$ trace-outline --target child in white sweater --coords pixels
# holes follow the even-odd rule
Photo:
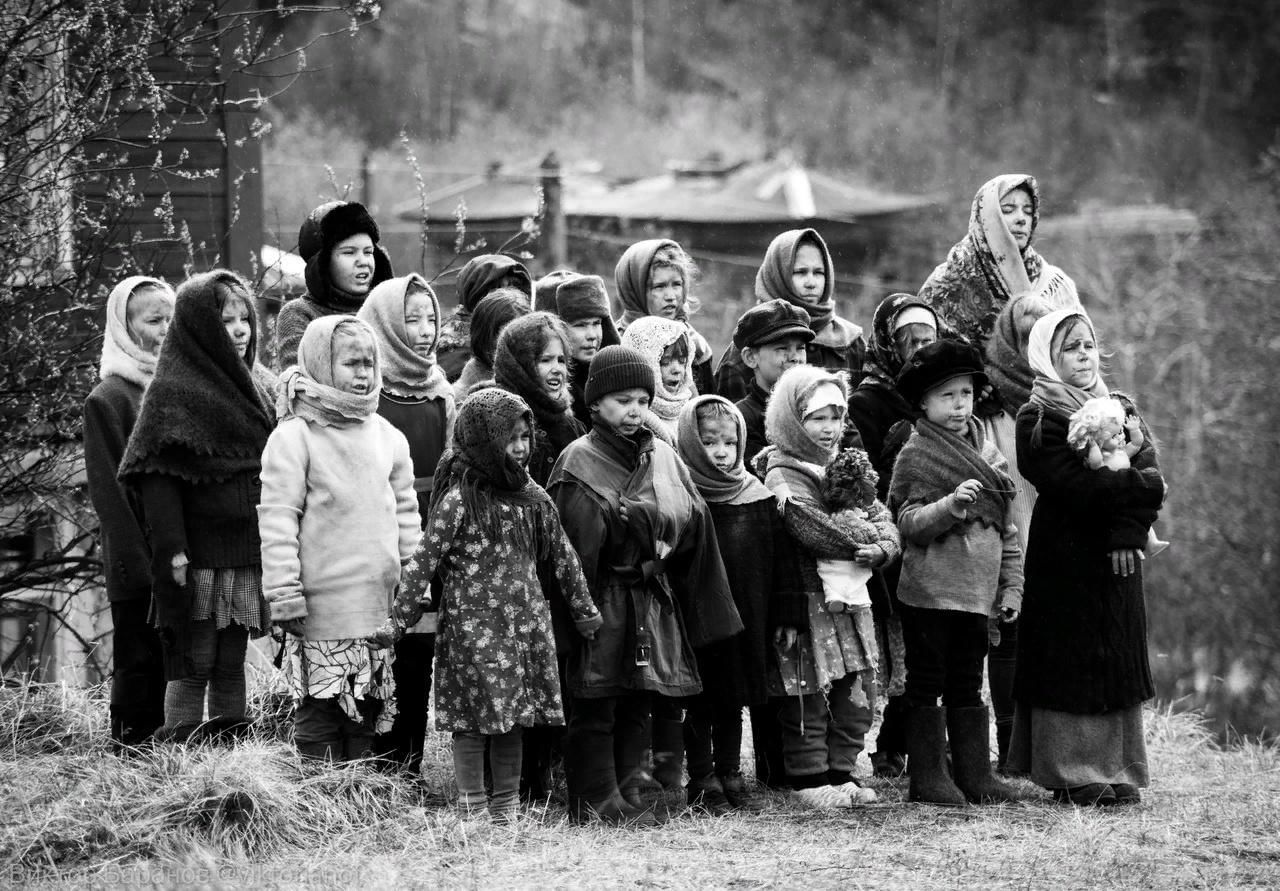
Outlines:
[[[299,346],[298,363],[282,373],[282,391],[277,409],[282,419],[268,440],[262,459],[262,498],[258,509],[263,568],[263,585],[273,621],[290,633],[291,680],[295,699],[295,745],[304,756],[345,760],[368,755],[375,731],[386,732],[395,716],[389,649],[369,650],[363,641],[386,617],[404,563],[412,556],[421,532],[413,468],[406,438],[376,412],[381,384],[377,348],[372,330],[361,320],[345,316],[326,316],[309,323]]]

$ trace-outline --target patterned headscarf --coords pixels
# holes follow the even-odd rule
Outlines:
[[[370,326],[377,343],[384,390],[394,395],[414,399],[452,398],[452,390],[443,372],[436,363],[435,350],[442,321],[438,298],[427,282],[417,272],[405,276],[393,278],[374,287],[357,313],[357,317]],[[409,342],[405,319],[407,295],[411,284],[418,287],[418,293],[425,292],[435,310],[436,334],[430,355],[424,356],[415,351]]]
[[[902,312],[912,306],[922,307],[932,314],[932,310],[925,301],[915,295],[904,293],[896,293],[885,298],[875,310],[864,368],[867,375],[891,389],[903,363],[896,344],[897,321]]]
[[[137,291],[144,288],[154,288],[173,308],[175,297],[173,289],[162,280],[145,276],[130,276],[116,285],[110,293],[107,303],[103,345],[100,366],[100,377],[104,379],[113,374],[145,388],[149,385],[156,371],[158,357],[142,349],[133,339],[128,330],[128,299]]]
[[[281,386],[276,406],[280,421],[295,415],[318,425],[344,428],[359,424],[377,411],[381,386],[381,362],[376,335],[372,327],[360,318],[341,315],[329,315],[313,320],[305,330],[298,349],[298,364],[281,373]],[[365,394],[348,393],[334,387],[333,363],[336,343],[339,337],[366,336],[374,350],[374,370],[370,391]]]

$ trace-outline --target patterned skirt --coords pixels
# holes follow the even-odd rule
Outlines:
[[[291,692],[296,702],[308,697],[316,699],[336,699],[347,717],[358,723],[364,721],[356,701],[363,699],[375,699],[384,703],[374,728],[375,733],[390,732],[397,712],[393,674],[394,650],[389,648],[370,651],[363,640],[307,641],[289,634],[285,640]]]

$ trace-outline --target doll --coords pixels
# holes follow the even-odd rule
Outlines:
[[[839,450],[826,466],[823,480],[819,487],[821,504],[832,520],[845,529],[859,544],[876,545],[889,538],[897,545],[897,531],[887,509],[876,497],[879,478],[866,452],[857,448]],[[816,566],[823,585],[825,610],[834,613],[851,612],[860,607],[870,607],[870,601],[866,586],[872,570],[851,560],[819,559]]]

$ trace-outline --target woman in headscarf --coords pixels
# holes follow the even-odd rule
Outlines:
[[[1149,435],[1128,470],[1091,470],[1067,440],[1069,417],[1091,398],[1109,394],[1099,372],[1098,348],[1091,321],[1081,310],[1057,310],[1036,321],[1029,336],[1028,359],[1035,376],[1029,400],[1017,416],[1017,455],[1021,473],[1037,490],[1025,563],[1025,608],[1021,616],[1014,692],[1018,705],[1008,766],[1014,771],[1030,771],[1032,780],[1054,791],[1057,800],[1086,805],[1137,802],[1148,777],[1140,707],[1154,692],[1148,657],[1141,552],[1166,490]]]

